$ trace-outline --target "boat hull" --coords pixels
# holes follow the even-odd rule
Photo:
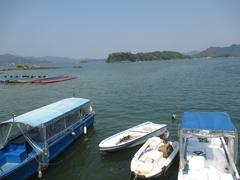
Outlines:
[[[167,127],[166,127],[159,129],[151,133],[147,134],[147,135],[133,141],[128,142],[128,143],[117,146],[107,147],[100,147],[100,151],[109,152],[119,151],[120,150],[133,147],[144,143],[150,138],[155,136],[159,136],[163,135],[164,132],[167,131]]]
[[[91,114],[82,122],[78,122],[76,123],[70,128],[61,136],[57,137],[57,139],[49,145],[49,158],[50,162],[52,160],[58,155],[62,152],[68,147],[77,139],[83,134],[84,130],[84,126],[89,127],[93,125],[94,119],[95,114]],[[38,163],[36,160],[37,155],[33,156],[28,161],[19,166],[15,169],[6,174],[2,177],[0,177],[0,179],[12,180],[21,179],[25,179],[33,175],[33,174],[38,172]],[[72,132],[75,132],[75,135],[72,135]]]
[[[179,146],[178,142],[174,141],[176,142],[169,141],[167,147],[169,147],[169,143],[172,148],[170,149],[172,149],[170,154],[166,154],[162,152],[167,152],[167,149],[164,150],[165,144],[161,138],[157,137],[152,137],[136,152],[131,162],[130,168],[132,176],[135,178],[140,179],[152,179],[157,178],[166,173],[166,172],[173,163],[177,156],[179,150]]]
[[[137,178],[138,179],[145,179],[147,180],[150,179],[148,180],[153,179],[159,179],[160,177],[164,177],[165,175],[166,173],[167,175],[169,168],[173,165],[171,164],[175,164],[173,163],[178,161],[175,159],[180,159],[178,158],[177,158],[179,153],[177,153],[175,157],[168,165],[169,166],[165,166],[159,173],[157,173],[154,175],[150,177],[146,177],[142,175],[139,175],[132,171],[130,173],[131,179]]]

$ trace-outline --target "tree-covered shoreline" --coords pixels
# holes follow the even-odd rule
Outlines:
[[[156,52],[136,53],[136,54],[129,52],[117,52],[109,54],[107,59],[106,61],[107,63],[122,62],[132,62],[143,61],[162,60],[181,59],[190,59],[190,56],[187,56],[182,54],[178,52],[172,51],[165,51],[159,52],[161,51],[154,51]]]

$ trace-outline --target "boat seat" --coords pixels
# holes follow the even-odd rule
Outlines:
[[[202,156],[188,156],[188,161],[189,161],[188,165],[189,163],[189,168],[192,169],[198,170],[199,169],[203,169],[204,167],[205,158]]]
[[[158,161],[159,160],[163,157],[163,153],[158,151],[153,151],[151,155],[151,157],[154,161]]]
[[[161,141],[157,142],[156,141],[152,142],[150,145],[149,143],[149,148],[156,149],[157,149],[159,144],[160,144]]]
[[[151,132],[155,130],[154,128],[147,126],[143,127],[143,130],[149,132]]]
[[[204,156],[205,158],[206,154],[206,149],[201,147],[188,147],[187,151],[188,155],[193,156]]]
[[[147,162],[140,162],[137,166],[137,171],[141,173],[141,174],[150,173],[155,165],[153,163]]]
[[[171,153],[172,153],[173,149],[172,145],[170,145],[169,141],[168,143],[164,144],[166,143],[161,144],[161,146],[159,146],[158,151],[162,152],[163,153],[163,157],[166,158],[168,158]]]
[[[25,144],[10,144],[9,147],[9,151],[5,153],[5,154],[7,161],[8,162],[15,163],[19,163],[23,161],[27,157],[27,153]]]

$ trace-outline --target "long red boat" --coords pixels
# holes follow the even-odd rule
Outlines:
[[[58,76],[54,77],[44,78],[42,79],[30,81],[30,83],[36,83],[43,84],[52,83],[64,81],[75,79],[76,79],[76,77],[64,76]]]

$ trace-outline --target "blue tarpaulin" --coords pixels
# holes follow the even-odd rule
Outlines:
[[[235,132],[236,129],[232,122],[228,113],[224,112],[185,112],[184,115],[181,125],[181,128],[184,129],[192,129],[203,130],[222,131],[230,131]]]

